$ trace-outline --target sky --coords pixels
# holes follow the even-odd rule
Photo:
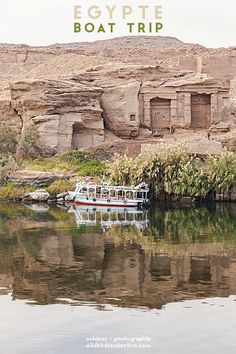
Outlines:
[[[176,37],[181,40],[188,43],[197,43],[209,47],[221,47],[236,46],[236,22],[235,18],[236,10],[236,0],[230,0],[121,0],[50,0],[1,0],[0,5],[0,43],[19,43],[33,45],[46,45],[56,43],[62,43],[90,41],[128,35],[126,22],[161,22],[154,19],[154,5],[163,5],[163,18],[161,21],[165,27],[157,34],[152,32],[151,35],[156,35]],[[95,25],[95,31],[101,23],[105,26],[106,33],[88,33],[84,31],[84,25],[92,20],[87,16],[87,11],[88,5],[96,5],[100,7],[102,11],[101,18],[92,21]],[[105,7],[106,5],[113,6],[117,6],[115,16],[116,27],[113,34],[107,30],[107,23],[112,21],[108,19],[108,14]],[[79,33],[74,33],[73,29],[74,17],[74,5],[80,5],[82,9],[82,20],[76,20],[82,24],[82,31]],[[124,21],[121,17],[121,5],[129,5],[133,7],[133,12],[131,16]],[[138,5],[150,5],[147,13],[147,17],[145,21],[141,20],[141,16],[138,10]],[[136,28],[133,34],[137,34]]]

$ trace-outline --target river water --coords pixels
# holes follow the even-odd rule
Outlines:
[[[147,212],[128,210],[89,209],[76,207],[59,207],[43,205],[21,205],[1,204],[0,212],[0,353],[74,353],[168,353],[236,353],[236,204],[212,204],[194,208],[157,205]]]

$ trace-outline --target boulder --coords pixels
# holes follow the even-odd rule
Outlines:
[[[39,154],[40,154],[40,156],[47,158],[53,157],[57,153],[57,149],[55,148],[53,148],[48,145],[43,146],[42,143],[39,147],[39,145],[37,146]]]
[[[67,190],[66,192],[61,193],[57,195],[57,199],[65,199],[65,198],[68,194]]]
[[[51,197],[49,193],[44,189],[40,189],[30,193],[28,193],[23,196],[23,200],[26,201],[44,202],[47,202]]]
[[[57,201],[57,203],[61,203],[63,204],[66,202],[64,201],[69,201],[71,199],[68,192],[66,190],[66,192],[58,194],[56,197]]]
[[[139,137],[142,138],[149,138],[153,136],[152,130],[150,129],[141,127],[139,130]]]
[[[231,151],[236,152],[236,138],[231,138],[227,139],[224,143],[224,145],[227,149],[227,150]]]
[[[190,152],[199,156],[204,156],[209,154],[212,155],[218,155],[222,153],[223,151],[222,143],[211,140],[209,140],[206,138],[201,140],[196,140],[189,142],[186,144],[188,149]]]
[[[212,133],[226,133],[230,131],[230,124],[227,122],[220,122],[210,127],[209,131]]]

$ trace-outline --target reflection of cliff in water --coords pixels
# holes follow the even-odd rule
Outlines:
[[[50,208],[48,212],[40,213],[20,207],[0,206],[0,287],[12,288],[13,297],[19,299],[32,299],[41,304],[56,303],[58,298],[69,298],[80,301],[89,301],[99,303],[113,303],[127,307],[146,306],[159,308],[166,303],[185,299],[202,298],[214,296],[228,296],[236,293],[236,206],[191,209],[174,209],[156,208],[149,214],[150,224],[146,230],[142,231],[133,225],[115,225],[104,231],[99,224],[83,226],[78,229],[73,215],[59,209]]]

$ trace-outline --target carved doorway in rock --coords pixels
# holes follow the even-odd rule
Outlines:
[[[211,96],[208,94],[193,94],[191,97],[191,124],[192,128],[207,128],[210,126],[211,110]]]
[[[170,127],[171,119],[171,100],[169,99],[165,99],[156,97],[151,100],[151,126],[152,130],[157,130],[161,129],[168,128]]]
[[[72,128],[72,138],[71,147],[72,149],[76,149],[85,148],[93,146],[93,135],[90,129],[86,128],[83,123],[74,123]]]

